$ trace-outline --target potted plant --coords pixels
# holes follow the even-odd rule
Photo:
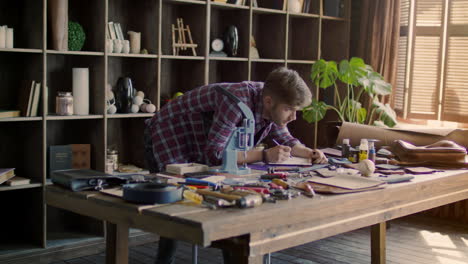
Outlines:
[[[303,109],[303,118],[310,123],[322,120],[327,111],[331,109],[337,113],[341,122],[345,121],[364,124],[371,124],[381,126],[393,127],[397,124],[396,115],[394,111],[389,104],[385,104],[380,101],[380,97],[391,94],[392,89],[391,84],[387,83],[380,74],[376,72],[360,58],[354,57],[349,60],[343,60],[339,63],[339,67],[335,61],[326,61],[322,59],[318,60],[312,67],[311,78],[315,85],[323,89],[327,89],[332,86],[334,90],[334,105],[325,104],[327,103],[313,99],[311,104]],[[364,94],[368,95],[369,99],[366,106],[361,103]],[[345,92],[345,94],[340,94],[340,86],[339,81],[346,87],[341,92]]]

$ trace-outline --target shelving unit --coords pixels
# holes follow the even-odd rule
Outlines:
[[[274,8],[275,0],[258,0],[258,7],[251,6],[250,1],[244,6],[200,0],[153,0],[132,2],[125,0],[69,0],[69,20],[81,23],[86,33],[86,40],[82,51],[58,51],[51,48],[48,1],[24,0],[14,1],[0,0],[0,25],[7,25],[14,28],[14,49],[0,49],[0,109],[15,109],[18,93],[18,85],[23,80],[34,80],[42,83],[38,117],[0,118],[0,167],[16,167],[16,175],[32,179],[31,184],[18,187],[0,187],[0,197],[5,214],[0,223],[9,229],[3,232],[0,241],[0,262],[31,252],[38,254],[43,250],[53,248],[59,251],[82,241],[102,241],[104,232],[102,222],[45,206],[44,199],[44,186],[49,184],[47,162],[47,150],[49,146],[68,144],[91,144],[91,168],[104,171],[106,151],[109,147],[119,150],[119,161],[143,167],[143,121],[154,115],[145,113],[108,115],[106,111],[105,92],[108,83],[115,86],[119,77],[126,76],[130,77],[135,88],[144,92],[146,97],[160,109],[176,92],[185,92],[202,85],[217,82],[235,82],[247,80],[264,81],[269,72],[279,66],[287,66],[298,71],[310,87],[314,87],[309,78],[311,65],[320,58],[337,60],[348,57],[351,0],[345,0],[345,14],[344,18],[323,16],[322,0],[312,0],[309,14],[295,13]],[[88,67],[90,74],[90,114],[85,116],[55,116],[55,97],[58,91],[72,91],[72,71],[73,67]],[[125,36],[127,31],[141,32],[141,47],[147,50],[149,54],[115,54],[107,51],[105,33],[108,21],[120,23]],[[239,48],[237,57],[209,57],[211,40],[222,37],[225,30],[229,25],[235,25],[239,33]],[[198,55],[194,57],[189,49],[178,56],[173,56],[171,27],[179,17],[183,17],[185,25],[189,24]],[[315,127],[299,120],[289,127],[307,145],[313,145]],[[249,46],[251,34],[255,40],[261,58],[251,58]],[[318,90],[314,90],[315,96],[319,96]]]

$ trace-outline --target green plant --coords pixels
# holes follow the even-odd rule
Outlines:
[[[338,67],[335,61],[326,61],[322,59],[318,60],[312,67],[311,78],[315,85],[323,89],[333,87],[334,91],[334,105],[329,105],[324,102],[313,99],[311,104],[303,109],[303,118],[310,123],[322,120],[329,109],[334,110],[338,115],[341,121],[392,127],[397,124],[396,115],[390,105],[381,103],[379,97],[391,94],[392,89],[391,85],[385,81],[381,75],[375,71],[360,58],[353,57],[349,60],[342,60]],[[369,97],[368,104],[364,107],[361,102],[362,97],[365,92]],[[344,96],[340,95],[340,87],[337,81],[341,81],[345,85]]]
[[[68,49],[71,51],[80,51],[82,48],[84,44],[86,37],[84,30],[80,24],[76,22],[69,21],[68,26]]]

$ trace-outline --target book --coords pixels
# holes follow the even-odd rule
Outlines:
[[[108,22],[108,26],[109,34],[110,39],[117,39],[115,30],[114,26],[114,22]]]
[[[114,23],[114,26],[116,34],[117,39],[122,40],[124,40],[124,38],[120,23]]]
[[[41,90],[41,83],[36,81],[34,91],[31,108],[31,112],[30,116],[33,117],[37,116],[38,115],[39,101]]]
[[[51,173],[51,179],[54,184],[60,185],[73,191],[80,191],[92,189],[96,188],[100,185],[104,187],[106,186],[124,184],[127,180],[121,177],[115,176],[102,172],[94,170],[68,169],[70,170],[56,170]]]
[[[21,116],[28,116],[31,102],[31,97],[32,91],[35,86],[34,81],[28,80],[29,81],[23,80],[19,88],[18,105],[18,107],[20,111]]]
[[[0,110],[0,118],[18,117],[20,116],[20,112],[22,111],[19,110]]]
[[[16,186],[29,184],[31,180],[27,178],[17,176],[15,177],[10,179],[5,182],[6,185],[11,186]]]
[[[91,160],[90,149],[91,149],[90,144],[71,144],[72,156],[72,168],[75,169],[90,169],[91,165],[90,160]]]
[[[308,13],[310,12],[310,8],[311,0],[304,0],[303,7],[303,13]]]
[[[14,177],[15,175],[16,174],[14,172],[15,168],[0,168],[0,184],[1,184]]]
[[[72,167],[72,149],[70,145],[57,145],[53,146],[49,146],[48,151],[48,167],[49,177],[53,171],[60,170],[64,170],[71,169]]]

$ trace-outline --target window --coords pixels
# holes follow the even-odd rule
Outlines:
[[[398,114],[405,119],[420,119],[461,122],[468,123],[468,0],[401,0],[400,36],[398,54],[397,78],[394,93],[394,107]]]

